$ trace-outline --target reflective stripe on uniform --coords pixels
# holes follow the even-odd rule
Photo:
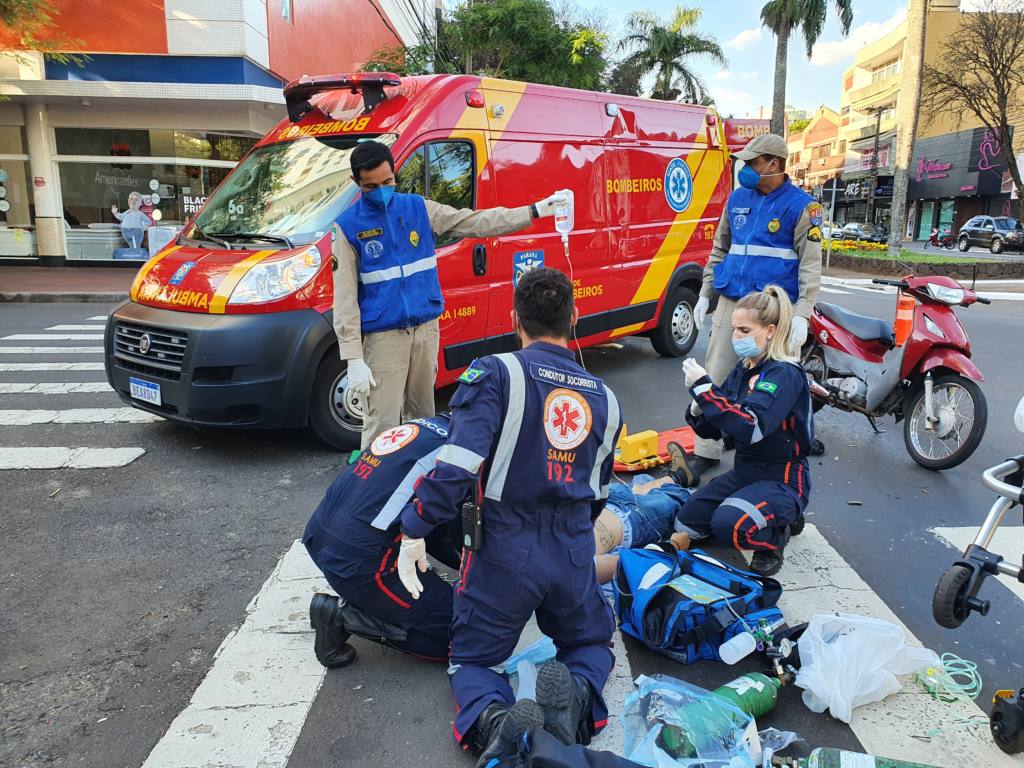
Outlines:
[[[414,487],[419,478],[431,470],[443,447],[439,447],[421,458],[417,461],[398,485],[371,523],[372,527],[381,530],[387,530],[399,517],[404,507],[413,496]]]
[[[744,408],[744,409],[753,419],[753,427],[749,442],[752,445],[761,441],[764,436],[762,433],[759,422],[755,414],[751,413],[748,409]]]
[[[518,443],[525,404],[525,379],[522,366],[512,353],[503,353],[493,356],[506,368],[509,378],[509,398],[507,410],[504,416],[500,436],[492,462],[485,494],[485,498],[500,501],[515,448]]]
[[[468,449],[452,444],[447,444],[441,448],[436,460],[461,468],[470,473],[476,474],[485,459],[486,458]]]
[[[710,383],[707,383],[694,388],[693,393],[698,396],[710,390],[714,386]]]
[[[722,501],[720,506],[730,506],[747,514],[755,523],[759,529],[767,528],[767,521],[759,509],[754,505],[744,499],[737,497],[729,497]]]
[[[410,263],[406,265],[365,272],[360,272],[359,277],[363,284],[380,283],[396,279],[436,268],[437,264],[436,256],[431,256]]]
[[[756,245],[732,244],[728,252],[729,254],[741,256],[764,256],[777,258],[785,260],[799,260],[799,256],[795,250],[791,248],[786,248]]]
[[[614,448],[615,435],[619,425],[620,412],[616,397],[610,388],[605,385],[604,388],[608,403],[607,412],[607,421],[602,443],[595,457],[595,461],[590,481],[590,486],[597,499],[607,498],[609,489],[607,484],[600,485],[602,467],[605,460]]]

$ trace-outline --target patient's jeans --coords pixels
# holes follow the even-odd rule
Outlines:
[[[622,548],[639,548],[666,538],[672,533],[675,515],[691,495],[689,491],[671,482],[653,489],[642,495],[636,495],[628,484],[612,483],[606,505],[623,523],[623,535]],[[633,483],[638,484],[645,481],[646,476],[638,476]]]

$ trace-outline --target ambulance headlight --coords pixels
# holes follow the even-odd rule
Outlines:
[[[267,302],[282,298],[297,291],[309,283],[319,271],[322,262],[320,252],[316,246],[310,246],[298,254],[278,260],[260,262],[251,267],[230,295],[229,304],[249,304]]]

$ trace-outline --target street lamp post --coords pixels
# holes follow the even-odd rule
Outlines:
[[[873,107],[867,111],[875,114],[876,120],[873,150],[871,161],[871,183],[868,192],[869,195],[867,205],[867,223],[874,224],[875,205],[875,201],[878,182],[878,161],[881,115],[883,111],[881,107]]]

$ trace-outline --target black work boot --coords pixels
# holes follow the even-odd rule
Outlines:
[[[805,519],[803,514],[800,514],[794,523],[790,524],[789,528],[790,536],[799,536],[804,531],[805,525]]]
[[[698,477],[702,476],[711,469],[721,463],[719,459],[712,459],[698,455],[694,455],[689,463],[691,469],[697,473]]]
[[[750,566],[752,571],[757,574],[764,577],[774,576],[782,567],[784,559],[782,549],[777,550],[758,550],[754,552]]]
[[[512,707],[499,703],[491,703],[477,719],[470,734],[469,747],[475,751],[479,751],[479,758],[475,768],[485,768],[493,760],[499,760],[517,753],[519,737],[531,727],[544,725],[544,714],[537,702],[531,699],[523,699],[516,702]]]
[[[319,662],[328,669],[338,669],[349,665],[355,661],[357,655],[355,650],[347,641],[350,635],[344,628],[342,616],[345,602],[337,596],[321,593],[313,595],[310,606],[310,623],[315,632],[314,652]]]
[[[692,464],[693,458],[687,455],[681,446],[675,442],[667,442],[667,451],[670,457],[670,463],[671,475],[676,483],[682,487],[687,488],[697,487],[700,483],[700,474]]]
[[[538,703],[544,708],[544,728],[565,745],[589,742],[589,733],[585,721],[590,717],[592,702],[592,692],[590,684],[581,676],[572,674],[565,665],[557,661],[551,661],[539,666],[536,686]]]

